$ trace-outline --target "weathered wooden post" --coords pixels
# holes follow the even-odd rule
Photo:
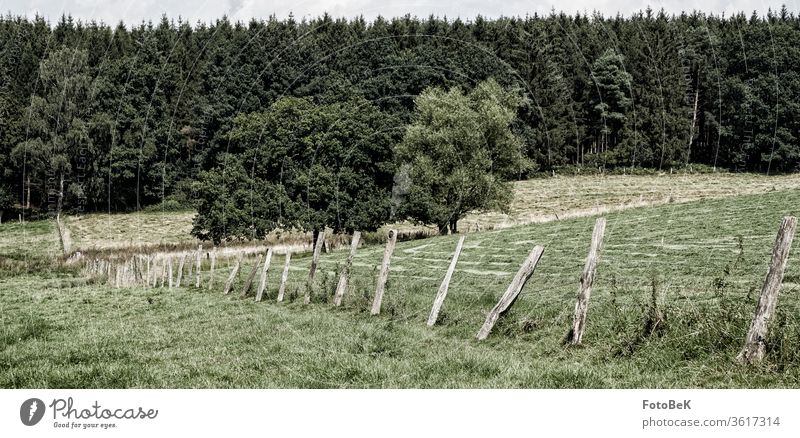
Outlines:
[[[765,353],[765,343],[768,333],[768,323],[776,307],[778,295],[782,281],[797,223],[797,219],[792,216],[787,216],[782,219],[776,238],[767,274],[761,292],[758,304],[747,335],[744,347],[737,357],[738,361],[742,363],[754,363],[762,360]]]
[[[283,269],[277,298],[277,302],[282,302],[284,298],[285,289],[288,278],[290,263],[291,256],[291,252],[287,250],[285,257],[285,261]]]
[[[321,230],[318,235],[315,246],[314,247],[312,260],[310,265],[308,278],[305,291],[304,304],[309,304],[311,300],[311,295],[313,286],[313,282],[321,251],[322,247],[324,243],[324,230]]]
[[[179,260],[178,269],[177,274],[176,287],[180,287],[182,279],[184,267],[187,255],[185,254],[186,253],[182,254]]]
[[[201,288],[201,274],[202,252],[202,243],[198,247],[196,258],[196,267],[195,288]]]
[[[144,282],[145,286],[149,287],[151,283],[151,266],[152,256],[148,255],[146,257],[146,276],[144,280]]]
[[[397,235],[397,231],[393,229],[389,231],[388,240],[386,245],[382,262],[377,283],[375,294],[371,311],[372,316],[380,313],[382,301],[385,289],[385,285],[388,278],[389,272],[390,260],[396,243]]]
[[[190,284],[190,282],[193,277],[194,263],[193,258],[194,260],[194,257],[192,253],[188,253],[187,255],[187,259],[188,263],[187,262],[188,271],[186,276],[185,281],[186,284]]]
[[[160,267],[157,262],[158,262],[158,258],[154,254],[152,263],[153,267],[153,271],[152,276],[150,280],[153,288],[157,287],[158,283],[158,279],[160,275],[159,273],[160,271]]]
[[[428,320],[426,324],[430,327],[436,324],[440,310],[446,297],[451,279],[457,264],[466,236],[462,235],[459,240],[449,266],[447,270],[444,278],[437,292]]]
[[[211,290],[213,289],[215,269],[216,259],[217,248],[215,246],[210,253],[210,269],[209,274],[208,289]]]
[[[246,279],[241,295],[242,298],[246,297],[251,288],[256,274],[259,269],[263,255],[258,255],[258,256],[249,273]]]
[[[340,306],[344,295],[348,286],[351,267],[360,239],[361,234],[360,231],[355,231],[352,238],[349,254],[341,270],[334,298],[334,302],[335,306]]]
[[[263,267],[261,274],[260,280],[256,296],[255,301],[258,302],[262,301],[263,295],[267,285],[267,273],[271,263],[271,259],[273,254],[273,249],[269,248],[267,252]]]
[[[242,259],[242,254],[240,253],[237,258],[235,262],[234,266],[225,284],[224,291],[223,293],[226,295],[230,293],[234,281],[239,270]]]
[[[537,245],[532,250],[523,263],[509,286],[497,304],[489,313],[485,322],[476,336],[478,340],[486,339],[499,317],[507,311],[516,300],[525,284],[533,273],[544,250],[542,246]]]
[[[116,288],[120,288],[121,286],[121,266],[118,264],[117,263],[116,269],[115,286]]]
[[[169,277],[169,281],[168,288],[171,289],[173,288],[173,257],[170,255],[168,258],[168,268],[169,274],[168,272]]]
[[[590,248],[582,275],[581,275],[574,315],[573,326],[567,338],[568,342],[574,345],[581,344],[585,328],[586,317],[588,310],[588,305],[603,243],[606,222],[605,218],[598,218],[595,223]]]

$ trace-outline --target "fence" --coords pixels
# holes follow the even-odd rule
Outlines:
[[[104,279],[108,284],[117,288],[131,287],[178,288],[182,286],[203,289],[203,283],[212,291],[217,283],[217,262],[220,252],[216,247],[209,249],[198,246],[197,250],[172,253],[138,254],[127,258],[82,258],[84,274]],[[763,360],[770,317],[774,314],[797,222],[796,218],[789,216],[783,218],[774,243],[769,267],[743,348],[736,359],[743,363],[754,363]],[[567,328],[566,344],[580,345],[586,329],[591,292],[600,263],[606,224],[605,218],[598,218],[595,223],[584,268],[580,276],[571,327]],[[498,320],[514,305],[545,253],[545,247],[535,244],[498,302],[488,313],[476,336],[479,341],[489,336]],[[239,295],[244,298],[250,295],[256,276],[260,271],[258,286],[253,294],[257,303],[263,300],[274,251],[269,247],[266,252],[257,254],[249,269]],[[391,267],[391,262],[397,238],[397,231],[390,230],[378,271],[371,308],[371,315],[380,315]],[[467,236],[461,236],[453,253],[442,281],[433,298],[433,302],[427,322],[428,327],[436,325]],[[333,304],[340,307],[351,281],[353,260],[358,248],[361,233],[357,232],[352,237],[349,253],[338,273],[338,280],[333,297]],[[222,289],[222,294],[230,295],[242,270],[246,269],[244,257],[248,249],[239,251],[225,251],[224,256],[235,259]],[[313,247],[313,253],[305,287],[304,304],[309,304],[313,296],[313,286],[325,235],[320,233]],[[286,252],[276,302],[282,302],[285,298],[292,253]],[[208,269],[203,272],[203,260],[209,260]]]

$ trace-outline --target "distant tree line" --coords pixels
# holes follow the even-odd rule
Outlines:
[[[203,198],[196,191],[217,188],[217,204],[231,203],[253,189],[276,194],[262,207],[288,214],[312,228],[335,221],[343,231],[374,221],[395,209],[389,201],[372,202],[391,190],[402,164],[397,159],[421,148],[444,146],[438,142],[409,142],[405,133],[413,123],[436,115],[436,105],[416,100],[426,90],[462,100],[488,78],[514,96],[515,116],[511,122],[514,138],[496,138],[518,150],[519,160],[501,164],[503,178],[521,178],[566,166],[669,169],[695,163],[735,171],[779,172],[796,171],[800,162],[800,19],[785,8],[763,16],[739,14],[724,18],[696,13],[673,16],[647,10],[627,18],[557,14],[519,18],[452,20],[434,18],[338,19],[326,15],[312,20],[274,19],[233,23],[224,18],[210,24],[167,20],[130,26],[82,23],[65,16],[53,25],[40,18],[3,17],[0,24],[0,210],[14,207],[34,210],[132,211],[163,202],[184,203]],[[324,192],[330,180],[347,187],[348,202],[332,203]],[[235,234],[259,233],[273,225],[253,222],[251,213]],[[430,222],[445,221],[416,195],[414,209],[431,211]],[[312,200],[307,193],[316,184],[321,198]],[[479,169],[493,164],[479,159],[471,163]],[[278,148],[284,148],[280,162],[272,160]],[[419,164],[414,172],[423,179],[425,168]],[[463,143],[464,148],[480,147],[471,140]],[[315,147],[333,144],[323,153]],[[346,203],[348,220],[341,219]]]

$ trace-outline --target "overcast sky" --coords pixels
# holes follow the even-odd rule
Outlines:
[[[599,11],[607,15],[614,15],[619,12],[625,15],[644,9],[649,5],[656,10],[663,8],[669,13],[677,13],[683,10],[689,11],[699,7],[705,12],[724,13],[728,15],[737,11],[765,13],[768,9],[779,10],[781,4],[786,4],[790,10],[797,12],[800,7],[800,0],[773,1],[769,0],[709,0],[705,1],[677,0],[591,0],[564,0],[559,2],[527,0],[494,1],[490,0],[451,0],[438,2],[427,0],[298,0],[294,1],[280,0],[97,0],[0,0],[0,12],[32,16],[37,13],[54,22],[65,12],[83,20],[95,20],[113,24],[123,19],[126,23],[137,23],[143,20],[158,20],[163,13],[172,18],[182,17],[193,23],[198,20],[207,21],[226,15],[235,20],[248,21],[252,18],[265,18],[273,14],[281,18],[285,17],[291,12],[295,17],[316,16],[326,11],[332,15],[352,17],[362,15],[369,19],[379,15],[387,17],[409,14],[425,17],[431,14],[440,16],[470,18],[479,14],[489,18],[504,15],[522,16],[536,12],[546,14],[553,8],[571,13]]]

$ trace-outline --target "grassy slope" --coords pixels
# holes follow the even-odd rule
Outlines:
[[[267,303],[221,296],[222,273],[217,275],[217,291],[114,289],[99,285],[75,286],[60,273],[0,277],[0,387],[776,387],[800,387],[800,325],[797,318],[800,251],[793,251],[765,364],[757,368],[740,367],[732,360],[741,345],[765,271],[775,231],[783,213],[799,214],[800,191],[792,190],[765,194],[627,210],[610,214],[605,249],[592,299],[584,348],[565,348],[560,343],[570,324],[574,298],[594,219],[586,217],[469,235],[444,308],[442,324],[430,331],[424,324],[434,294],[455,244],[456,236],[398,243],[382,315],[370,318],[368,310],[382,247],[362,247],[355,260],[355,280],[342,309],[333,309],[325,302],[334,285],[334,272],[346,253],[339,251],[323,257],[315,302],[307,307],[291,296],[301,295],[309,258],[293,259],[289,303],[273,303],[282,259],[274,258]],[[488,340],[478,344],[473,336],[534,243],[547,247],[539,267],[511,312],[498,325]],[[661,311],[666,312],[666,330],[647,337],[641,335],[654,282]]]
[[[492,213],[471,214],[459,222],[461,231],[475,230],[478,224],[483,229],[499,228],[522,224],[552,221],[558,218],[577,217],[635,207],[729,197],[745,194],[767,193],[776,190],[800,189],[800,174],[767,177],[756,174],[691,174],[623,176],[619,175],[603,176],[595,175],[532,179],[515,183],[515,199],[508,214]],[[93,214],[67,217],[66,223],[71,232],[72,248],[78,250],[136,247],[181,243],[188,247],[198,243],[190,235],[194,211],[179,212],[143,212],[131,214]],[[17,258],[22,251],[40,255],[48,243],[44,238],[49,237],[54,246],[58,246],[58,237],[54,229],[47,228],[47,222],[28,222],[24,228],[12,222],[0,225],[0,256],[16,251]],[[403,223],[399,228],[408,231],[425,229]],[[32,227],[27,238],[20,233]]]

